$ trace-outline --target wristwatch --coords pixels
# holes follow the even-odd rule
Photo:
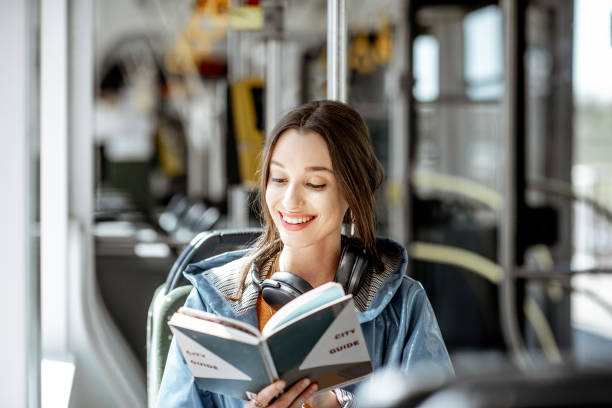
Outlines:
[[[356,407],[355,399],[353,394],[349,392],[339,388],[337,388],[332,391],[335,395],[339,403],[341,408],[352,408]]]

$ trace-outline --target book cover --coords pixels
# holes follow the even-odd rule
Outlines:
[[[348,295],[341,300],[307,315],[284,326],[270,335],[266,340],[279,377],[291,384],[306,376],[318,384],[320,392],[333,387],[358,380],[372,371],[369,355],[363,334],[357,318],[352,296]]]
[[[320,391],[357,381],[372,371],[370,360],[353,301],[352,296],[344,294],[340,285],[335,282],[321,286],[297,298],[280,309],[270,320],[261,334],[256,328],[239,321],[187,308],[181,308],[172,318],[169,323],[185,359],[200,388],[245,399],[277,379],[283,379],[290,385],[302,378],[307,377],[318,383]]]
[[[263,344],[259,341],[247,342],[187,328],[176,325],[171,328],[187,364],[194,377],[197,384],[201,389],[208,390],[245,399],[248,392],[256,393],[271,382],[273,376],[268,372],[261,349]]]

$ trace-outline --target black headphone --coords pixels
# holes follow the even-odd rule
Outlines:
[[[313,288],[306,280],[292,273],[282,271],[276,272],[269,278],[262,281],[259,277],[259,272],[254,262],[251,268],[252,279],[262,297],[270,306],[276,310],[283,306],[290,301]],[[342,236],[342,250],[338,269],[334,280],[343,286],[345,293],[357,294],[364,277],[367,273],[370,264],[369,257],[365,248],[359,239],[355,238],[350,238]]]

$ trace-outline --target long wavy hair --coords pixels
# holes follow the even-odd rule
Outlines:
[[[268,210],[265,198],[269,175],[271,157],[278,140],[288,130],[293,129],[301,133],[313,132],[321,136],[327,144],[335,176],[338,181],[340,190],[348,205],[348,209],[343,221],[347,224],[354,223],[359,236],[377,272],[382,271],[383,266],[376,247],[374,209],[374,192],[381,185],[384,175],[383,168],[374,153],[366,124],[358,112],[346,104],[336,101],[322,100],[308,103],[292,110],[283,117],[272,131],[264,147],[258,173],[259,179],[259,188],[257,200],[262,221],[263,233],[255,243],[242,273],[240,289],[235,300],[241,297],[247,275],[253,264],[259,268],[283,247],[272,218]]]

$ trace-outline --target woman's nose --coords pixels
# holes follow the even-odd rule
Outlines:
[[[300,207],[303,201],[302,193],[300,188],[297,184],[290,183],[285,191],[283,198],[283,205],[286,210],[296,210],[300,209]]]

